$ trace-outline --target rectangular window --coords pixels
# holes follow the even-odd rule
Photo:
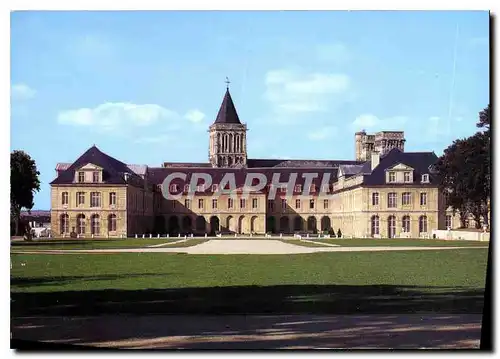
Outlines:
[[[252,200],[252,208],[255,209],[258,207],[258,200],[259,199],[255,198],[253,199]]]
[[[447,229],[450,228],[451,230],[452,226],[452,216],[450,215],[446,215],[446,217],[445,224]]]
[[[176,200],[172,200],[171,203],[171,208],[174,209],[176,208],[176,203],[177,201]]]
[[[213,209],[217,209],[217,203],[218,205],[217,200],[218,199],[212,199],[212,207]]]
[[[203,199],[199,199],[198,202],[198,207],[199,209],[203,209],[204,207],[204,201]]]
[[[324,209],[328,209],[329,207],[329,200],[325,199],[324,202]]]
[[[190,209],[191,207],[191,203],[189,202],[192,202],[188,199],[185,199],[184,204],[187,209]]]
[[[325,193],[329,193],[330,191],[329,184],[324,184],[322,187],[322,192]]]
[[[232,198],[228,198],[228,209],[232,209],[233,207],[233,200]]]
[[[396,176],[395,172],[389,172],[389,182],[395,182],[396,178]]]
[[[81,183],[85,182],[85,172],[81,171],[79,172],[78,173],[78,182]]]
[[[315,193],[316,191],[316,185],[314,184],[313,183],[310,187],[310,193]]]
[[[296,185],[295,188],[295,192],[300,193],[302,192],[302,185]]]
[[[396,208],[397,206],[397,194],[395,193],[388,193],[388,208]]]
[[[93,207],[100,207],[101,205],[101,193],[99,192],[91,192],[91,201],[90,206]]]
[[[300,209],[301,205],[300,207],[301,202],[300,204],[300,199],[296,199],[296,201],[295,205],[296,209]]]
[[[112,205],[116,205],[116,193],[114,192],[110,192],[109,195],[109,204]]]
[[[99,179],[99,173],[98,171],[94,171],[93,174],[93,182],[96,183],[100,182]]]
[[[177,184],[171,184],[170,187],[170,191],[171,193],[175,193],[177,192],[178,188]]]
[[[63,192],[62,195],[62,205],[68,205],[69,203],[69,197],[68,192]]]
[[[427,174],[423,174],[422,177],[422,183],[428,183],[429,181],[429,175]]]
[[[213,184],[212,187],[212,192],[217,192],[219,187],[218,186],[217,184]]]
[[[409,192],[404,192],[402,195],[402,205],[410,205],[411,203],[411,193]]]
[[[410,172],[404,172],[404,182],[410,182]]]
[[[281,206],[282,210],[285,210],[287,206],[287,201],[286,199],[282,199],[281,202]]]
[[[197,192],[203,192],[204,190],[204,185],[198,185],[197,188]]]
[[[274,200],[269,200],[267,201],[268,207],[268,209],[271,211],[275,210],[274,209]]]
[[[372,205],[374,206],[378,206],[379,204],[379,193],[377,192],[373,193],[372,194]]]
[[[427,193],[423,192],[425,193],[420,193],[420,205],[422,206],[426,206],[427,204]]]
[[[79,205],[83,205],[85,200],[85,193],[83,192],[77,192],[76,195],[76,200],[77,206]]]
[[[185,184],[184,187],[184,192],[189,192],[190,188],[190,185],[189,184]]]
[[[311,199],[310,202],[310,209],[314,209],[315,204],[314,199]]]
[[[241,200],[240,198],[240,208],[245,208],[246,206],[246,199],[242,198]]]

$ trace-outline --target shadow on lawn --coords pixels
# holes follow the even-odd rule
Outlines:
[[[120,239],[87,239],[89,240],[81,239],[69,239],[65,240],[40,240],[17,242],[11,242],[11,247],[16,247],[20,248],[34,246],[48,246],[46,247],[55,246],[59,246],[68,244],[69,245],[92,245],[96,243],[107,243],[120,242]]]
[[[275,286],[251,286],[124,290],[113,289],[105,290],[80,291],[38,292],[34,293],[22,292],[11,293],[11,312],[13,316],[38,315],[97,315],[116,314],[120,315],[191,314],[374,314],[415,313],[463,313],[478,314],[482,313],[484,291],[465,288],[426,288],[414,286],[373,285],[277,285]],[[85,277],[85,280],[99,280],[104,278]],[[36,279],[38,284],[43,285],[43,279]]]

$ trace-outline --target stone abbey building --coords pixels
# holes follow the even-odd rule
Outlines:
[[[175,235],[180,233],[209,234],[224,232],[248,234],[314,232],[340,229],[344,235],[356,237],[425,237],[430,235],[432,229],[458,228],[459,221],[445,206],[444,198],[438,189],[431,169],[438,157],[432,152],[404,152],[404,133],[399,131],[386,131],[370,134],[363,131],[355,134],[355,160],[288,160],[247,158],[247,125],[241,122],[230,94],[227,90],[214,123],[209,128],[209,154],[207,163],[184,163],[166,162],[160,167],[126,164],[93,146],[72,163],[59,163],[56,167],[57,176],[51,183],[51,223],[54,236],[68,236],[72,231],[84,237],[120,237],[146,233]],[[262,173],[270,180],[278,172],[281,182],[286,182],[291,175],[298,174],[293,193],[281,193],[278,188],[276,197],[269,198],[270,186],[251,193],[248,197],[223,195],[213,196],[218,182],[226,173],[234,173],[238,189],[243,188],[245,176],[250,173]],[[169,201],[162,195],[161,186],[165,178],[173,172],[185,173],[188,181],[195,173],[209,173],[215,184],[205,189],[197,188],[194,196],[188,196],[186,185],[172,181],[170,187],[181,197]],[[301,174],[314,172],[318,174],[309,187],[307,196],[301,195],[305,181]],[[326,173],[330,176],[328,183],[320,182]]]

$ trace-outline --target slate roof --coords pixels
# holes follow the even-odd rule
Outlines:
[[[63,171],[70,167],[71,165],[71,163],[57,163],[56,166],[56,171]]]
[[[302,176],[303,173],[316,173],[319,175],[311,181],[319,190],[322,180],[325,173],[330,173],[329,183],[331,184],[337,180],[337,174],[338,170],[334,168],[300,169],[279,168],[261,169],[251,169],[245,168],[241,169],[213,168],[191,168],[184,171],[177,168],[149,168],[149,183],[156,185],[160,185],[169,174],[176,172],[181,172],[186,174],[186,179],[173,179],[170,184],[177,184],[181,186],[189,184],[194,173],[206,173],[210,175],[212,179],[212,184],[219,184],[223,178],[227,173],[233,173],[235,177],[236,186],[240,187],[244,186],[247,174],[252,173],[264,174],[269,185],[272,181],[274,174],[279,173],[279,182],[287,182],[292,173],[297,173],[296,185],[304,185],[305,180]],[[203,182],[200,179],[200,184]],[[257,179],[254,183],[256,185]]]
[[[147,172],[148,166],[146,165],[140,165],[128,164],[127,167],[132,171],[137,174],[141,176],[145,176]]]
[[[234,104],[228,89],[227,89],[221,105],[214,124],[241,124]]]
[[[202,168],[212,167],[210,163],[206,162],[207,163],[191,163],[171,162],[164,162],[163,167],[166,168],[189,168],[204,167]]]
[[[288,159],[248,159],[247,164],[248,168],[274,168],[278,167],[293,168],[338,168],[339,165],[348,164],[362,164],[363,162],[348,160],[310,160]]]
[[[339,168],[345,176],[355,175],[356,174],[361,173],[363,168],[363,164],[357,164],[355,165],[340,165]]]
[[[109,184],[125,184],[127,183],[124,178],[124,173],[128,173],[137,179],[142,181],[142,178],[136,174],[124,163],[100,151],[96,146],[92,146],[65,170],[61,171],[56,179],[55,179],[49,184],[69,184],[73,183],[75,172],[75,170],[89,163],[99,166],[103,168],[103,182]]]
[[[414,183],[420,183],[422,174],[429,174],[429,183],[436,185],[435,181],[436,177],[431,173],[430,168],[431,165],[435,164],[438,158],[434,152],[403,152],[397,148],[393,148],[393,149],[382,157],[381,157],[379,165],[371,172],[371,161],[368,161],[363,165],[362,172],[371,174],[365,176],[364,184],[369,185],[381,185],[385,184],[385,171],[399,163],[402,163],[413,168],[414,170]],[[397,183],[390,185],[398,185]]]

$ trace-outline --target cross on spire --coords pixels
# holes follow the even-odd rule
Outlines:
[[[228,77],[226,75],[226,80],[225,81],[227,90],[228,88],[229,90],[229,86],[230,82]]]

